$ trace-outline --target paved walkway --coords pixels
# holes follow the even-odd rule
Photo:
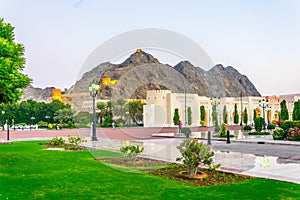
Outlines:
[[[248,175],[268,178],[292,182],[300,184],[300,142],[282,141],[274,141],[271,136],[261,136],[257,137],[239,138],[231,140],[231,143],[227,144],[225,140],[212,140],[211,148],[216,152],[215,157],[215,162],[221,164],[223,170],[235,172]],[[178,149],[176,148],[184,138],[162,137],[157,136],[153,137],[152,134],[165,133],[169,129],[153,128],[117,128],[116,130],[108,129],[97,129],[98,142],[92,142],[88,139],[90,136],[90,129],[62,130],[46,130],[10,131],[10,141],[33,140],[39,140],[50,139],[56,136],[67,137],[69,134],[73,136],[78,135],[86,137],[88,141],[85,145],[96,148],[109,149],[118,151],[121,146],[125,145],[125,140],[129,140],[133,144],[143,145],[145,149],[143,156],[155,159],[168,160],[166,161],[175,162],[176,158],[180,156]],[[8,132],[0,131],[0,142],[6,141]],[[202,139],[205,144],[208,140]],[[170,129],[170,132],[174,130]]]

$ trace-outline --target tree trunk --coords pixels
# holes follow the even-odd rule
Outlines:
[[[192,164],[187,164],[187,166],[188,172],[187,170],[188,175],[193,176],[197,174],[197,167],[196,167]]]

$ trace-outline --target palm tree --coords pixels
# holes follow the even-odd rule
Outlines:
[[[126,101],[123,97],[119,97],[115,102],[113,106],[114,115],[119,116],[122,120],[124,115],[125,115],[126,109]]]
[[[143,117],[143,106],[144,104],[139,101],[132,101],[128,103],[129,110],[129,114],[133,122],[133,123],[138,124],[137,121],[142,121]]]
[[[100,124],[104,123],[103,122],[103,118],[105,117],[106,113],[105,114],[106,108],[106,103],[102,102],[98,102],[100,103],[97,103],[97,109],[101,112],[99,114],[100,120]]]

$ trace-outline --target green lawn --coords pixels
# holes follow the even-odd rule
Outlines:
[[[17,142],[7,145],[0,145],[0,199],[27,199],[104,199],[209,199],[266,199],[300,199],[300,185],[273,180],[261,179],[253,179],[238,183],[205,188],[195,186],[169,180],[143,173],[128,173],[116,170],[96,160],[89,151],[73,152],[51,151],[47,150],[36,141],[29,142]],[[117,153],[102,151],[94,152],[92,153],[98,157],[112,156]]]

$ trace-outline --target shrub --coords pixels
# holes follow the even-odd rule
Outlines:
[[[300,128],[300,121],[298,119],[297,121],[293,121],[293,127],[297,127]]]
[[[178,161],[183,161],[183,163],[187,166],[188,170],[188,175],[196,175],[197,173],[197,168],[200,164],[203,165],[208,165],[210,170],[213,170],[220,167],[220,165],[212,165],[213,161],[214,152],[210,151],[210,147],[206,144],[200,143],[199,144],[198,139],[194,139],[188,138],[182,142],[178,148],[182,156],[176,159]]]
[[[111,123],[113,122],[111,121],[113,121],[111,116],[106,116],[104,120],[104,122]]]
[[[275,125],[271,124],[267,126],[268,131],[269,130],[271,130],[275,129]]]
[[[70,136],[68,136],[68,140],[71,145],[73,145],[75,149],[78,149],[82,143],[88,141],[83,138],[85,137],[78,136],[74,137]]]
[[[123,126],[121,125],[125,124],[125,120],[121,118],[117,118],[119,119],[116,119],[116,124],[120,126]]]
[[[135,146],[131,145],[128,145],[121,147],[120,150],[123,154],[125,159],[128,161],[136,161],[137,156],[141,154],[144,150],[144,147],[143,147],[140,149],[139,145]]]
[[[286,135],[284,130],[281,128],[277,128],[273,131],[272,135],[274,140],[284,140]]]
[[[204,127],[206,127],[206,122],[204,121],[200,121],[200,125]]]
[[[265,132],[259,131],[261,132],[255,131],[254,132],[250,132],[247,134],[252,135],[270,135],[270,133],[269,132]]]
[[[220,126],[216,125],[214,128],[214,132],[219,132],[220,130]]]
[[[248,125],[246,126],[244,126],[243,130],[246,131],[251,131],[252,129],[252,127]]]
[[[53,137],[52,140],[48,143],[52,146],[60,146],[66,143],[65,142],[65,141],[62,137],[58,138],[57,135],[54,139]]]
[[[227,126],[227,124],[223,123],[220,125],[220,136],[226,136]]]
[[[186,134],[184,135],[188,138],[191,134],[191,129],[187,127],[183,127],[181,130],[181,133]]]
[[[260,117],[258,119],[257,117],[254,121],[255,125],[255,129],[257,132],[261,132],[262,130],[262,126],[263,128],[265,121],[264,123],[264,118]]]
[[[39,121],[38,124],[39,127],[46,128],[48,127],[48,123],[43,121]]]
[[[300,141],[300,129],[297,127],[293,128],[290,128],[288,132],[287,133],[286,138],[287,140],[296,141]]]
[[[53,129],[53,126],[50,122],[48,125],[48,129]]]

